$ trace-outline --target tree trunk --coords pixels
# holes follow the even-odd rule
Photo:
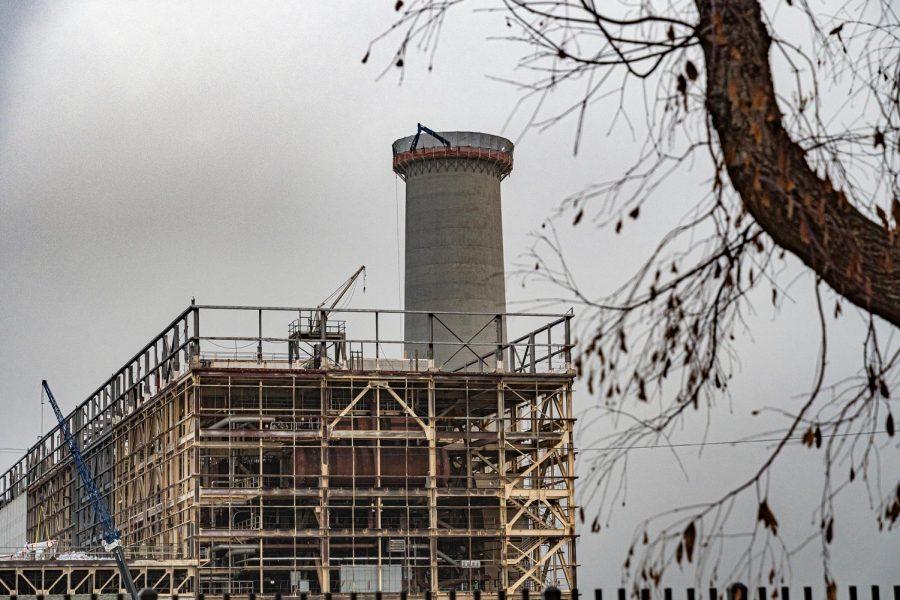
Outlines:
[[[707,108],[718,137],[731,183],[740,196],[747,211],[776,243],[797,256],[837,292],[858,306],[900,327],[900,235],[872,221],[850,204],[845,195],[815,173],[806,160],[804,150],[792,140],[783,126],[775,95],[769,61],[770,37],[762,20],[758,0],[695,0],[699,13],[699,33],[706,63],[706,96]]]

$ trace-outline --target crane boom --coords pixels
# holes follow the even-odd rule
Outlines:
[[[122,582],[132,599],[137,600],[137,591],[126,562],[120,541],[121,535],[117,529],[97,486],[87,466],[75,440],[46,380],[42,380],[42,385],[57,419],[65,441],[68,446],[77,470],[97,518],[100,521],[104,548],[115,558]]]
[[[328,308],[328,311],[334,309],[343,297],[352,286],[361,273],[365,272],[366,266],[362,265],[351,275],[349,279],[344,282],[339,289],[332,293],[332,295],[337,295]],[[327,298],[316,308],[323,308],[328,300]]]
[[[419,123],[417,125],[417,131],[410,145],[409,151],[411,152],[416,150],[422,131],[430,135],[439,141],[448,148],[450,148],[452,143],[443,136],[435,131]]]

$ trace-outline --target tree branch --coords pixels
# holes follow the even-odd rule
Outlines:
[[[701,42],[706,62],[707,107],[724,155],[729,176],[746,209],[777,244],[795,254],[837,292],[858,306],[900,327],[900,237],[896,228],[892,231],[872,221],[850,203],[843,192],[835,189],[827,178],[820,177],[810,166],[800,145],[793,141],[783,126],[774,89],[768,54],[772,40],[762,20],[758,0],[696,0],[700,21]]]

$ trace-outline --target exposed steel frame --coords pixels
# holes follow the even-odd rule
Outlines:
[[[434,362],[392,358],[385,348],[405,343],[379,332],[379,317],[400,311],[355,311],[375,317],[375,336],[351,340],[308,340],[301,351],[297,340],[264,332],[263,313],[283,311],[286,318],[302,309],[250,307],[190,307],[69,418],[106,493],[130,558],[173,575],[171,589],[177,593],[284,595],[299,591],[297,580],[307,581],[312,593],[351,591],[344,579],[359,566],[372,566],[377,587],[387,590],[398,583],[385,581],[392,567],[402,570],[400,587],[407,592],[510,593],[553,584],[568,590],[576,587],[573,415],[568,315],[540,315],[545,324],[510,343],[477,350],[501,358],[486,372],[485,361],[476,361],[477,371],[443,371]],[[28,539],[58,538],[64,547],[97,553],[98,533],[72,479],[70,462],[53,431],[0,481],[0,503],[28,490]],[[259,316],[256,335],[199,335],[200,309],[251,311]],[[218,350],[233,341],[234,353]],[[253,347],[251,352],[239,352],[238,344]],[[42,571],[58,566],[34,564]]]

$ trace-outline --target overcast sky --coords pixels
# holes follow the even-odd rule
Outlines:
[[[0,409],[6,425],[0,434],[0,465],[4,470],[19,454],[5,450],[32,445],[41,429],[40,380],[48,378],[66,410],[79,403],[195,297],[203,304],[315,305],[360,264],[368,265],[366,293],[354,296],[354,307],[397,307],[399,290],[397,209],[403,210],[403,184],[391,172],[391,141],[414,132],[417,121],[444,130],[476,130],[504,134],[518,142],[513,175],[503,184],[504,244],[509,266],[529,247],[529,236],[566,196],[628,167],[641,141],[624,126],[609,131],[610,115],[602,105],[590,113],[578,158],[572,156],[573,122],[521,137],[521,118],[502,130],[519,93],[486,75],[508,75],[522,49],[485,40],[503,25],[499,18],[462,12],[449,20],[432,73],[414,56],[402,86],[394,73],[375,81],[394,47],[377,46],[368,65],[360,64],[369,41],[392,21],[391,1],[226,5],[219,3],[0,3]],[[738,340],[740,370],[708,437],[726,441],[785,423],[749,414],[763,405],[796,408],[812,380],[817,336],[809,275],[800,275],[779,315],[764,298],[749,320],[753,332]],[[680,453],[690,476],[683,475],[669,450],[638,450],[633,459],[628,503],[599,535],[585,531],[579,549],[581,587],[615,586],[634,523],[674,504],[709,497],[755,470],[768,447],[744,445]],[[578,279],[594,293],[612,290],[705,189],[701,172],[683,172],[672,179],[657,210],[615,239],[586,228],[563,230]],[[862,487],[849,491],[836,521],[835,572],[840,583],[895,583],[900,567],[900,535],[879,533]],[[794,536],[810,524],[819,489],[820,455],[792,446],[771,482],[782,531]],[[835,378],[860,368],[862,319],[853,310],[833,327],[829,358]],[[794,560],[796,584],[820,584],[821,566],[815,543]],[[508,296],[518,309],[545,293],[509,282]],[[594,437],[610,429],[603,421],[579,433],[583,469]],[[896,444],[881,454],[889,486],[895,479],[900,463]],[[684,426],[682,441],[699,441],[703,423]],[[580,385],[576,399],[581,411],[594,402]],[[747,508],[744,529],[751,529],[756,512]]]

